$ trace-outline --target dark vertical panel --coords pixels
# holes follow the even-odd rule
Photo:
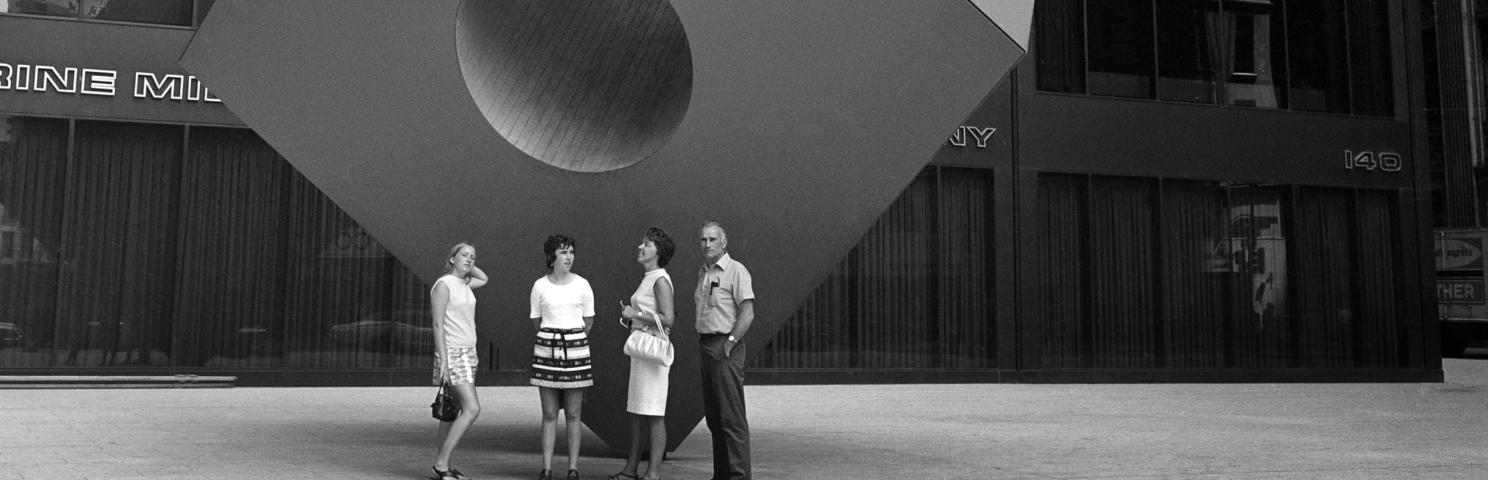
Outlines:
[[[282,351],[283,259],[279,248],[285,242],[282,217],[284,199],[279,196],[287,163],[249,130],[196,128],[191,131],[189,160],[183,165],[181,200],[181,245],[176,302],[179,347],[178,366],[201,366],[268,367],[280,365]]]
[[[1158,98],[1165,100],[1204,103],[1220,102],[1219,87],[1228,81],[1236,52],[1232,50],[1236,34],[1233,22],[1219,9],[1219,3],[1187,0],[1156,0],[1155,5],[1157,32],[1158,72]]]
[[[160,341],[168,336],[174,290],[176,219],[174,206],[182,140],[180,127],[132,125],[78,122],[75,156],[68,180],[63,233],[63,262],[60,274],[58,332],[68,351],[62,361],[65,365],[102,366],[121,364],[164,364],[170,346]]]
[[[1088,61],[1087,85],[1090,93],[1094,94],[1141,98],[1153,98],[1153,78],[1156,72],[1154,46],[1154,21],[1152,0],[1102,0],[1086,2],[1087,15],[1086,22]]]
[[[846,258],[789,319],[780,334],[756,357],[755,365],[764,368],[996,368],[996,340],[991,301],[990,175],[978,170],[933,167],[915,179]]]
[[[885,213],[860,244],[856,267],[858,276],[856,305],[860,314],[861,330],[858,345],[861,368],[926,368],[938,362],[929,328],[933,320],[934,297],[930,294],[933,281],[934,252],[931,248],[934,229],[933,175],[922,174]]]
[[[1350,230],[1349,192],[1336,190],[1304,189],[1297,203],[1297,229],[1294,240],[1298,248],[1295,259],[1298,298],[1299,346],[1300,365],[1304,367],[1348,367],[1353,365],[1352,339],[1354,326],[1353,281],[1358,274],[1350,256],[1356,233]]]
[[[69,127],[68,121],[0,116],[0,366],[40,367],[50,365],[54,337],[58,287],[58,274]]]
[[[1032,51],[1037,60],[1037,86],[1038,90],[1074,93],[1085,93],[1085,48],[1083,0],[1041,0],[1034,4],[1034,47]]]
[[[1038,209],[1043,220],[1042,236],[1036,247],[1042,263],[1040,270],[1045,316],[1043,329],[1044,345],[1042,358],[1044,366],[1052,369],[1081,367],[1086,355],[1081,346],[1084,334],[1085,274],[1082,260],[1086,233],[1083,221],[1085,200],[1082,177],[1057,175],[1040,176]]]
[[[1165,341],[1167,366],[1177,368],[1223,368],[1227,334],[1226,316],[1228,287],[1236,274],[1233,267],[1232,246],[1241,243],[1225,235],[1223,189],[1209,183],[1164,182],[1163,195],[1163,238],[1162,249],[1164,257],[1165,317],[1163,337]]]
[[[1349,4],[1348,14],[1350,87],[1353,113],[1364,115],[1391,116],[1394,112],[1394,78],[1391,60],[1391,32],[1387,0],[1355,0]]]
[[[1152,184],[1145,181],[1099,178],[1092,183],[1090,225],[1091,273],[1090,298],[1092,307],[1093,361],[1096,368],[1148,368],[1156,366],[1156,349],[1153,341],[1155,328],[1156,311],[1153,245],[1154,238]]]
[[[431,364],[433,341],[426,286],[416,283],[411,274],[363,229],[296,171],[287,178],[288,202],[286,220],[285,366],[320,368],[383,368],[395,366],[426,367]]]
[[[996,366],[996,325],[992,309],[994,288],[992,276],[993,240],[990,192],[991,177],[974,170],[942,169],[938,199],[939,225],[939,259],[937,265],[941,271],[938,291],[939,321],[943,323],[937,344],[944,347],[945,368],[990,368]]]
[[[1342,0],[1316,0],[1312,1],[1290,1],[1286,3],[1287,29],[1287,42],[1289,58],[1288,68],[1290,87],[1288,98],[1291,108],[1299,110],[1322,111],[1338,113],[1350,113],[1350,98],[1348,80],[1347,26],[1345,20],[1349,2]]]
[[[1425,61],[1430,81],[1425,82],[1426,109],[1420,114],[1426,117],[1429,128],[1430,169],[1436,226],[1448,228],[1471,228],[1479,225],[1479,210],[1473,164],[1477,147],[1473,141],[1480,126],[1473,121],[1471,108],[1475,100],[1476,80],[1472,72],[1475,68],[1466,51],[1475,46],[1462,40],[1471,32],[1465,32],[1463,0],[1444,1],[1437,9],[1437,2],[1421,2],[1427,22],[1423,29]]]
[[[1398,334],[1401,310],[1397,302],[1398,285],[1405,282],[1396,282],[1400,271],[1399,244],[1394,226],[1399,225],[1394,192],[1384,191],[1362,191],[1357,195],[1358,267],[1360,292],[1386,292],[1386,294],[1364,294],[1358,296],[1359,311],[1351,320],[1356,324],[1355,339],[1358,343],[1359,367],[1395,367],[1403,365],[1400,350],[1402,339]]]
[[[1242,187],[1229,190],[1229,214],[1226,220],[1227,237],[1231,238],[1230,254],[1236,274],[1231,277],[1230,316],[1233,359],[1229,364],[1243,368],[1273,368],[1287,365],[1292,358],[1291,346],[1293,318],[1289,314],[1289,260],[1286,210],[1282,192],[1276,188]]]
[[[850,259],[839,263],[836,269],[795,312],[780,332],[753,362],[755,366],[762,368],[823,368],[848,369],[853,367],[852,356],[853,343],[850,324],[856,317],[851,310],[851,295],[853,278]]]

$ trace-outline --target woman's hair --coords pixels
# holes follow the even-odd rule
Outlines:
[[[644,235],[644,240],[652,242],[657,249],[658,263],[658,267],[665,267],[669,262],[675,253],[676,245],[669,235],[662,229],[653,226],[647,229]]]
[[[444,273],[447,274],[452,273],[454,269],[454,259],[462,248],[469,247],[472,251],[473,254],[476,248],[471,244],[467,242],[459,242],[451,248],[444,267]]]
[[[557,258],[556,251],[566,246],[576,249],[576,245],[575,241],[571,236],[560,234],[548,236],[544,242],[543,247],[546,260],[546,267],[551,270],[553,265]]]

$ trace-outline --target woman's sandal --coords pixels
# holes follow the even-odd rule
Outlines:
[[[567,471],[566,480],[581,480],[577,470],[571,469]]]
[[[433,480],[466,480],[466,477],[457,470],[452,468],[443,472],[436,467],[431,467],[434,473]]]

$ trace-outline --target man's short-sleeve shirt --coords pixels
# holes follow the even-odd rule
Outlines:
[[[755,296],[752,286],[752,277],[744,265],[731,259],[726,252],[716,264],[706,264],[699,269],[697,287],[694,294],[697,330],[700,334],[731,333],[736,322],[740,304],[745,301],[753,300]]]

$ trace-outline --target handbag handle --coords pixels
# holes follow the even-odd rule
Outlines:
[[[659,314],[651,311],[643,306],[636,306],[642,313],[651,315],[657,328],[655,329],[660,332],[659,337],[670,342],[669,334],[666,327],[660,323],[660,319]]]

